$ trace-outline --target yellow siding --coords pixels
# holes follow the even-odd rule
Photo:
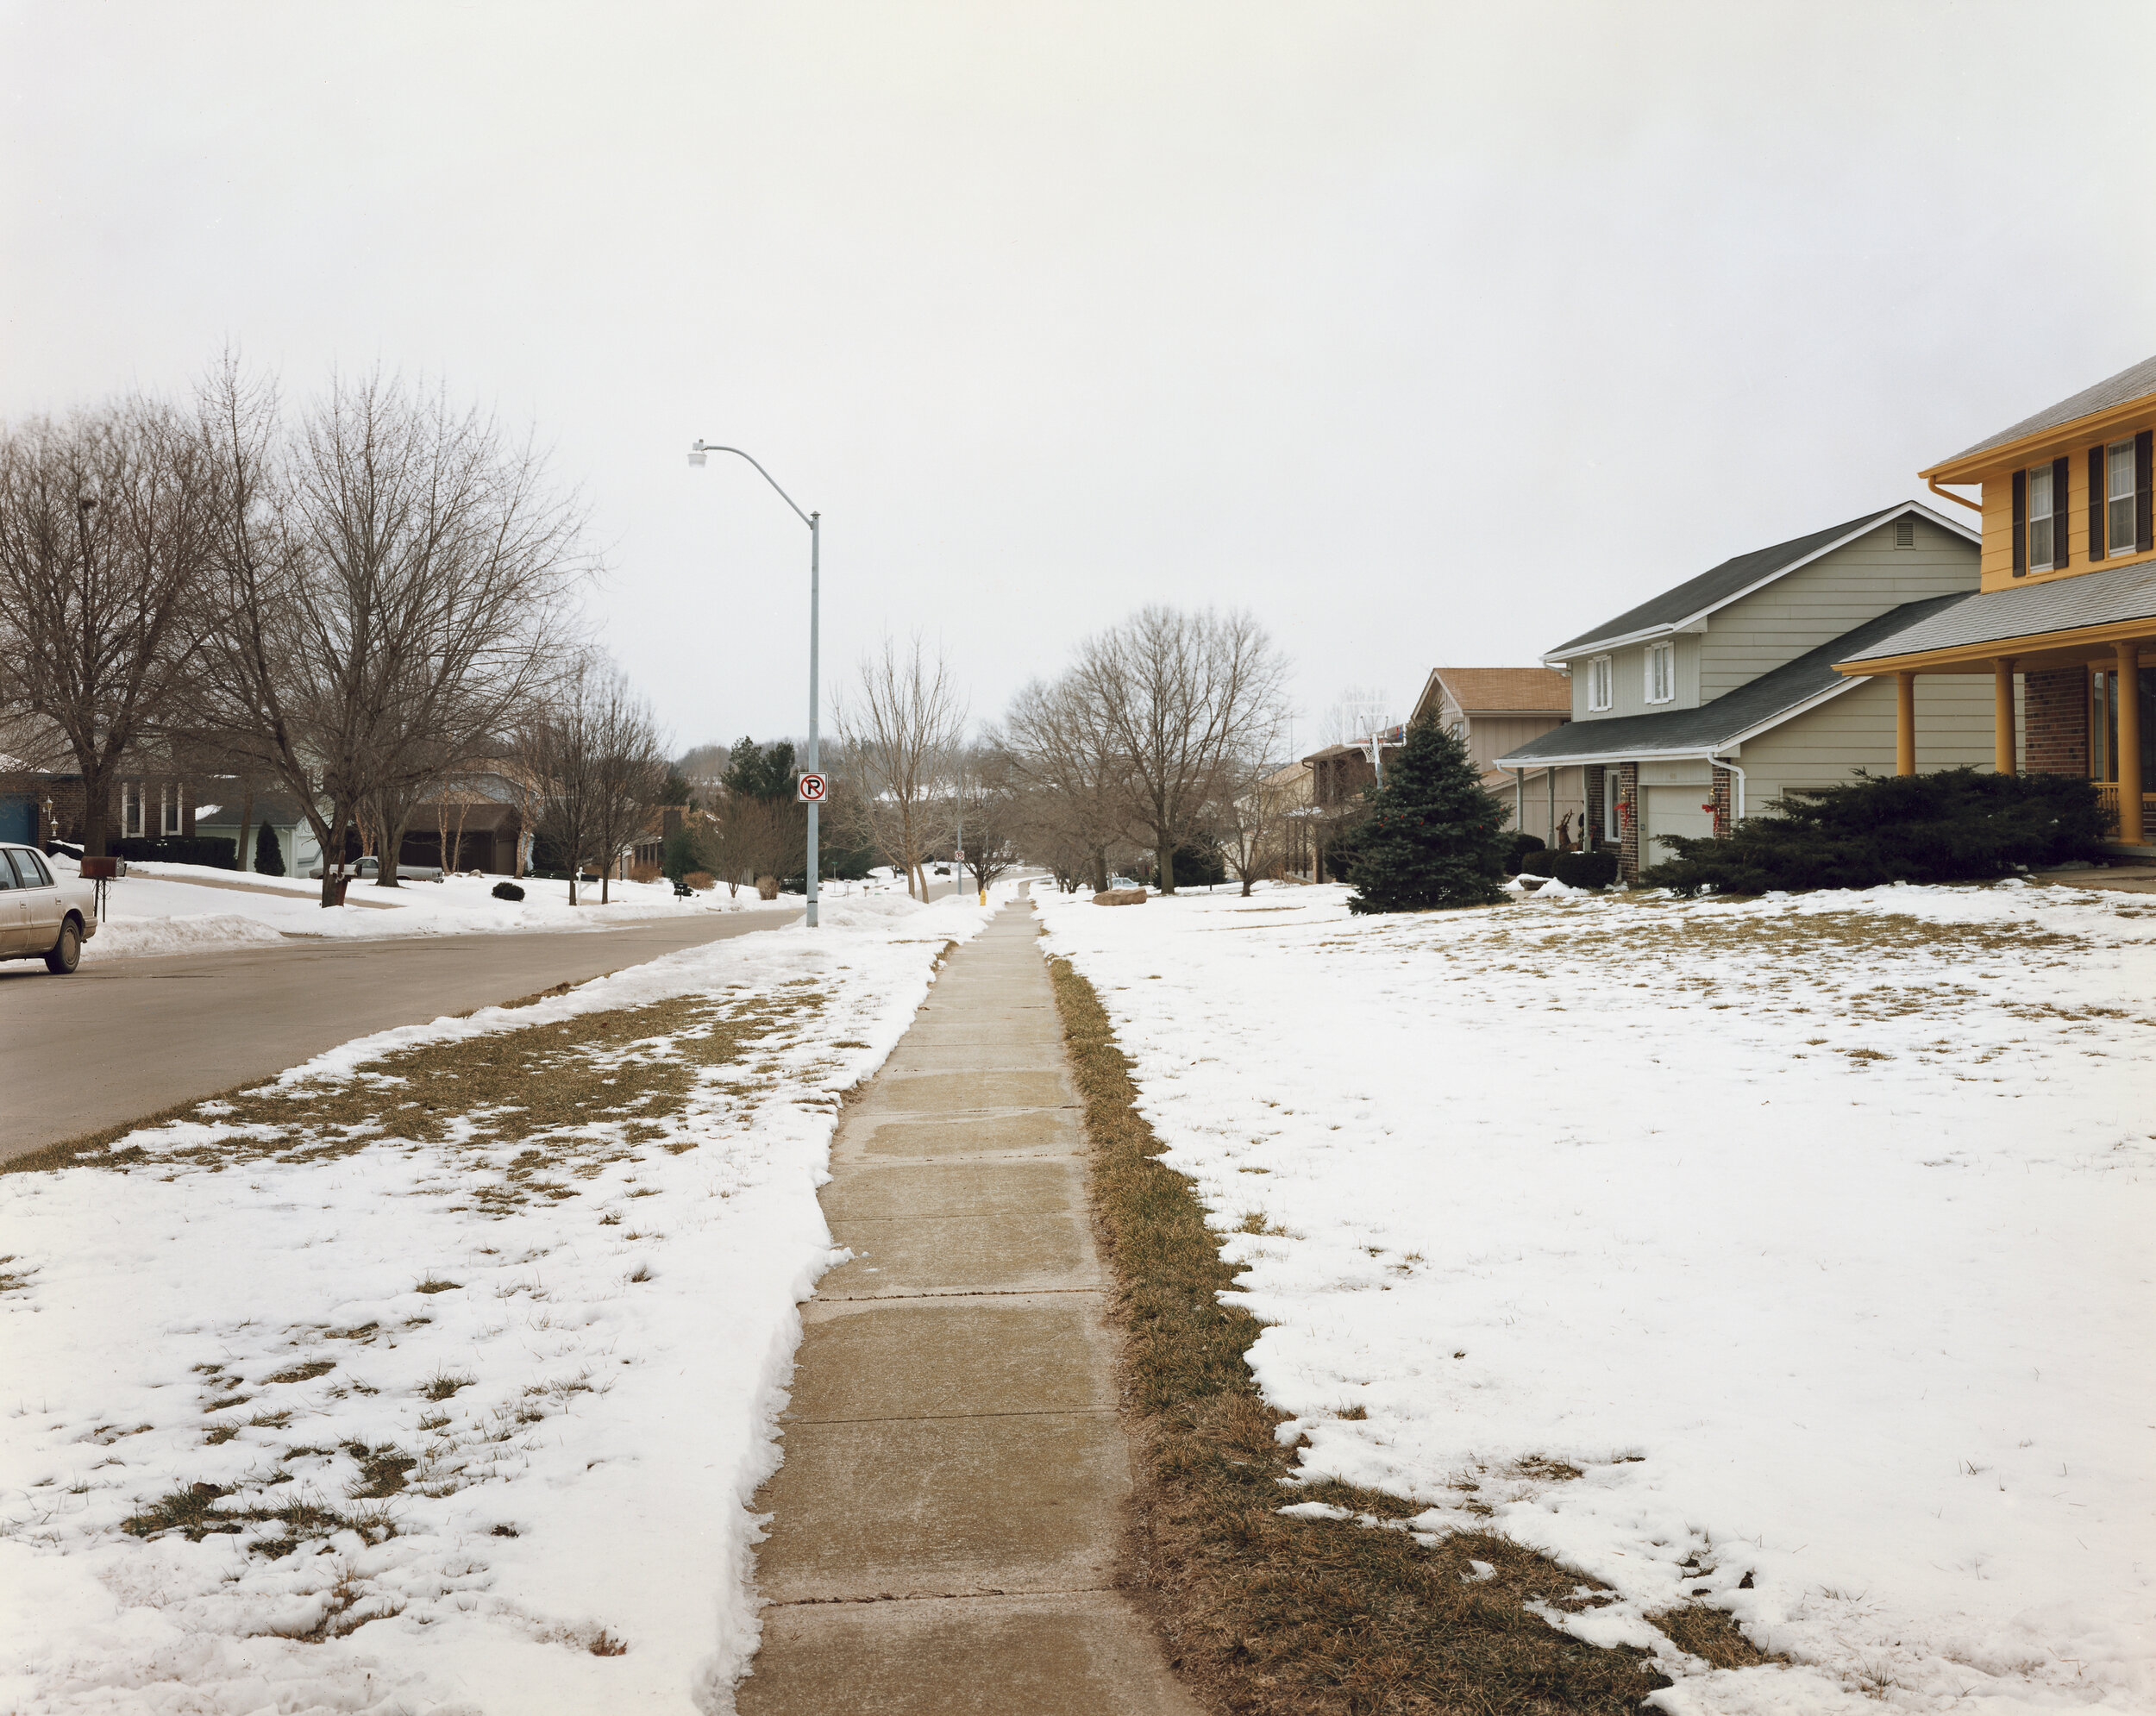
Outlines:
[[[1986,473],[1982,482],[1983,587],[1988,591],[2014,585],[2012,496],[2014,470],[2028,470],[2064,456],[2068,462],[2068,567],[2061,572],[2030,574],[2034,578],[2060,578],[2122,564],[2136,564],[2155,557],[2156,554],[2090,561],[2088,454],[2096,439],[2084,435],[2081,439],[2045,445],[2035,452],[2018,455],[2020,465]],[[2107,445],[2156,426],[2156,410],[2103,434],[2101,444]]]

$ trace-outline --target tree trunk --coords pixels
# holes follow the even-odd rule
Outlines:
[[[345,836],[349,808],[343,804],[334,804],[332,817],[326,824],[311,805],[302,805],[311,830],[315,833],[320,849],[323,874],[319,905],[325,909],[335,905],[336,881],[342,873]],[[334,841],[329,830],[335,830]]]
[[[1173,845],[1163,841],[1156,844],[1156,879],[1157,891],[1163,895],[1171,895],[1175,893],[1174,851]]]
[[[252,830],[252,813],[254,793],[252,777],[248,777],[244,786],[241,819],[235,854],[235,869],[241,873],[247,873],[254,867],[250,836]]]
[[[394,828],[382,830],[384,849],[378,855],[379,859],[376,886],[380,887],[399,887],[398,865],[401,855],[401,847],[406,824],[401,819]]]
[[[85,856],[108,856],[108,824],[112,781],[110,764],[81,762],[85,798],[83,848]]]

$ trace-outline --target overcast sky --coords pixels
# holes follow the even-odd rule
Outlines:
[[[1922,493],[1915,471],[2156,350],[2156,4],[2128,3],[1131,4],[37,4],[0,3],[0,416],[64,408],[131,385],[181,390],[228,341],[303,396],[335,365],[422,373],[540,430],[562,479],[584,492],[608,569],[592,617],[682,745],[805,726],[807,534],[745,467],[686,468],[693,437],[742,444],[825,521],[824,661],[831,688],[884,629],[939,637],[985,717],[1085,634],[1147,601],[1250,607],[1294,656],[1304,740],[1346,683],[1382,684],[1405,705],[1433,664],[1515,664],[1720,559]]]

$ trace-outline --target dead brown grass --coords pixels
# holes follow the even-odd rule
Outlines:
[[[1276,1510],[1292,1496],[1396,1519],[1417,1511],[1397,1497],[1331,1482],[1282,1490],[1295,1462],[1274,1438],[1280,1417],[1260,1400],[1243,1356],[1259,1330],[1249,1312],[1219,1298],[1232,1281],[1188,1181],[1156,1161],[1161,1146],[1136,1108],[1129,1069],[1092,987],[1063,961],[1052,968],[1067,1047],[1086,1107],[1095,1215],[1114,1274],[1125,1346],[1124,1391],[1141,1450],[1125,1582],[1157,1617],[1172,1662],[1209,1708],[1252,1716],[1494,1716],[1494,1713],[1631,1712],[1664,1681],[1636,1650],[1589,1648],[1524,1611],[1530,1598],[1573,1606],[1596,1600],[1593,1582],[1501,1537],[1459,1533],[1426,1549],[1406,1531],[1283,1518]],[[1495,1568],[1489,1577],[1469,1581],[1470,1558]]]
[[[338,1079],[245,1087],[6,1162],[4,1172],[42,1171],[72,1166],[135,1167],[153,1159],[139,1146],[113,1149],[133,1132],[184,1121],[215,1122],[219,1134],[204,1143],[158,1152],[155,1162],[215,1170],[265,1158],[302,1162],[326,1161],[377,1145],[448,1146],[468,1168],[452,1194],[497,1212],[534,1200],[561,1200],[580,1195],[575,1182],[655,1143],[674,1151],[695,1147],[679,1124],[692,1099],[750,1095],[755,1084],[712,1076],[779,1046],[801,1018],[824,1005],[813,986],[795,985],[763,995],[734,998],[682,997],[396,1051]],[[420,1292],[448,1291],[454,1283],[429,1280]]]

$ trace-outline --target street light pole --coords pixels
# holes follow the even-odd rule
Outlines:
[[[699,439],[694,442],[687,458],[692,467],[704,467],[710,452],[730,453],[745,459],[809,528],[812,538],[809,711],[807,773],[819,773],[820,512],[804,512],[753,456],[740,448],[706,443]],[[810,929],[817,927],[818,920],[819,804],[812,798],[806,801],[805,924]]]

